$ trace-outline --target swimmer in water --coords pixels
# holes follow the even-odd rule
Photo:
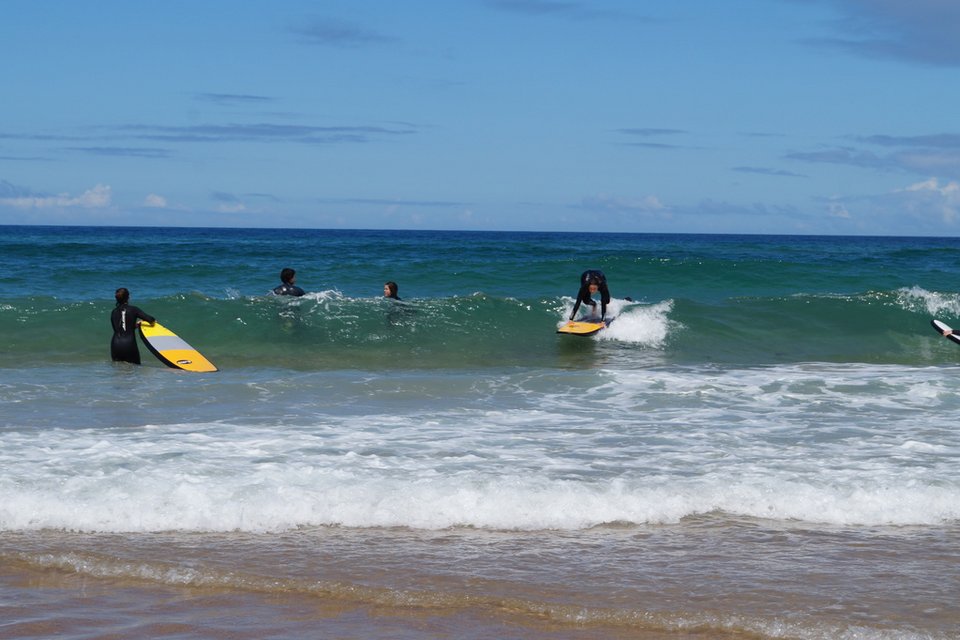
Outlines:
[[[280,295],[303,296],[305,293],[303,289],[295,285],[296,273],[294,269],[290,268],[285,268],[280,272],[281,284],[272,290],[273,294]]]
[[[384,285],[384,297],[390,299],[400,301],[401,299],[398,295],[398,286],[396,282],[391,281],[387,281]]]

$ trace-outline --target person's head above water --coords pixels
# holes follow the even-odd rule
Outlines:
[[[116,290],[115,294],[116,302],[117,306],[125,304],[129,301],[129,293],[128,289],[124,287],[121,287]]]
[[[288,284],[293,284],[295,277],[296,273],[294,269],[290,268],[283,268],[280,275],[281,282]]]
[[[396,282],[391,281],[387,281],[384,285],[384,296],[390,298],[398,298],[398,286]]]

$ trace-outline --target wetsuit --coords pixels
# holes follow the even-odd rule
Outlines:
[[[126,304],[122,304],[114,309],[111,315],[111,321],[114,332],[111,342],[111,355],[113,360],[141,364],[141,360],[136,340],[135,330],[138,318],[152,324],[156,319],[147,314],[137,307]]]
[[[304,290],[297,286],[287,283],[283,283],[272,290],[275,295],[282,295],[301,296],[305,295]]]
[[[593,281],[598,284],[598,291],[601,297],[601,321],[605,319],[606,308],[611,299],[605,276],[602,271],[596,270],[587,270],[581,276],[581,283],[576,302],[569,320],[574,319],[582,302],[596,308],[596,302],[592,300],[589,288],[590,282]]]

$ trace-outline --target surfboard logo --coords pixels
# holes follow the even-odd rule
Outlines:
[[[192,364],[192,360],[180,359],[182,360],[178,360],[175,362],[179,365],[187,365]]]

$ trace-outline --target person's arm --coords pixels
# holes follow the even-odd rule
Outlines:
[[[590,306],[595,310],[596,306],[596,302],[592,300],[592,298],[588,290],[579,294],[572,313],[570,319],[573,320],[581,304],[581,302]]]
[[[156,319],[138,308],[137,317],[142,320],[147,322],[148,324],[153,325],[156,321]]]
[[[583,301],[583,294],[582,289],[578,294],[576,301],[569,319],[572,321],[575,317]]]

